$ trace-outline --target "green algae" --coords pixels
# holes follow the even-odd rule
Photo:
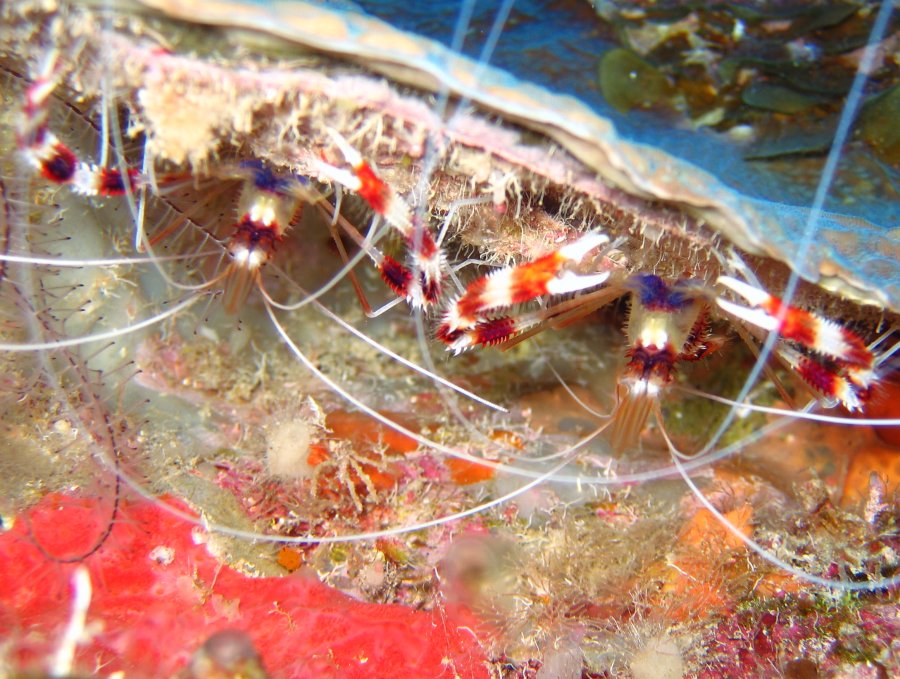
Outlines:
[[[883,161],[896,166],[900,163],[900,126],[897,122],[900,118],[900,85],[895,85],[890,89],[871,99],[865,104],[860,114],[859,123],[859,132],[863,139],[870,144],[876,153]]]
[[[666,103],[672,95],[673,89],[665,75],[655,67],[631,51],[623,48],[617,48],[606,53],[601,60],[598,73],[598,81],[601,91],[606,99],[616,110],[625,113],[635,108],[650,108]]]

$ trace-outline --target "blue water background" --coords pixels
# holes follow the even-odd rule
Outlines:
[[[607,104],[597,85],[598,64],[603,53],[617,45],[609,39],[612,34],[610,27],[602,22],[586,0],[516,0],[490,61],[491,65],[507,71],[521,79],[538,84],[554,92],[575,96],[599,114],[613,120],[619,133],[627,139],[658,147],[677,157],[685,159],[715,175],[724,183],[751,198],[796,205],[811,205],[816,188],[814,175],[805,184],[773,171],[771,162],[744,160],[744,150],[721,135],[707,129],[698,130],[680,129],[653,112],[633,111],[626,114],[619,113]],[[460,8],[460,0],[436,0],[418,3],[401,0],[357,0],[356,4],[364,11],[403,30],[425,36],[450,47]],[[877,195],[862,195],[846,188],[832,191],[825,209],[860,216],[887,228],[896,227],[900,218],[900,202]],[[462,51],[473,59],[478,59],[500,3],[477,1]],[[855,181],[850,159],[842,168],[838,181]],[[883,181],[892,174],[891,169],[881,165],[885,175],[878,180]],[[877,166],[874,162],[866,164],[866,172]],[[898,177],[893,175],[896,196]],[[851,196],[849,202],[838,195]]]

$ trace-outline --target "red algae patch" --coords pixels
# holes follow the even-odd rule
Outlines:
[[[109,540],[85,561],[94,588],[86,620],[90,639],[77,649],[75,670],[102,667],[104,675],[123,670],[129,677],[171,677],[188,663],[193,653],[213,634],[224,629],[242,630],[250,637],[272,677],[369,677],[374,676],[487,677],[483,652],[467,629],[476,622],[462,611],[445,607],[432,611],[417,611],[403,606],[363,603],[340,593],[310,577],[250,578],[218,562],[207,550],[201,533],[152,502],[123,502],[118,521]],[[92,535],[102,526],[103,516],[95,499],[79,499],[52,494],[17,519],[12,529],[0,537],[0,601],[5,612],[0,620],[0,635],[7,640],[7,653],[19,667],[44,668],[59,642],[71,610],[70,579],[78,564],[59,563],[47,557],[72,551],[72,536]]]
[[[457,458],[447,458],[444,463],[449,469],[452,481],[458,485],[469,485],[490,480],[494,477],[495,468],[466,460]]]
[[[418,448],[418,444],[414,439],[390,428],[368,415],[358,412],[336,410],[328,413],[325,420],[326,427],[334,438],[348,440],[359,446],[372,448],[383,444],[386,453],[393,455],[401,455],[413,452]],[[408,418],[398,413],[383,412],[382,415],[411,431],[418,431],[418,426]]]
[[[892,490],[900,486],[900,452],[892,446],[886,445],[875,440],[868,446],[854,452],[848,464],[845,481],[841,493],[841,506],[848,508],[852,508],[858,505],[869,496],[870,492],[872,474],[876,474],[886,488]]]
[[[895,375],[883,382],[872,403],[867,410],[867,414],[873,418],[897,418],[900,414],[900,375]],[[896,448],[900,451],[900,426],[874,427],[877,435],[883,442]]]

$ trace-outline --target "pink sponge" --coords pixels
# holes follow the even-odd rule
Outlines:
[[[110,537],[98,551],[84,560],[93,582],[93,596],[87,618],[91,641],[79,647],[74,669],[106,675],[121,669],[130,677],[166,677],[179,672],[208,637],[223,629],[243,629],[250,637],[273,677],[487,677],[484,654],[471,631],[477,623],[461,610],[417,611],[396,605],[359,603],[309,577],[249,578],[216,561],[202,544],[195,544],[189,525],[150,502],[125,503]],[[102,530],[109,514],[97,500],[50,495],[17,520],[15,527],[0,538],[0,636],[13,640],[13,660],[22,667],[47,667],[47,659],[57,645],[71,610],[71,575],[77,564],[57,563],[40,551],[63,558],[83,551]]]

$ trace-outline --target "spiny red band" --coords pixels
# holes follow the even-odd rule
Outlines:
[[[826,396],[833,398],[837,397],[836,380],[836,375],[833,371],[813,360],[803,356],[800,360],[797,366],[797,372],[804,380],[820,393]]]
[[[535,299],[546,294],[549,281],[555,277],[566,260],[557,253],[557,251],[538,258],[531,262],[515,268],[512,275],[510,298],[512,304],[518,304]]]
[[[807,311],[786,305],[778,298],[771,295],[768,300],[761,305],[770,315],[776,318],[783,316],[778,332],[782,337],[808,347],[814,346],[816,335],[815,329],[816,319]]]
[[[385,255],[380,265],[381,276],[384,281],[399,297],[407,297],[409,290],[409,284],[412,279],[412,274],[408,268],[398,262],[392,257]]]
[[[870,368],[874,365],[875,359],[873,354],[862,339],[854,332],[845,327],[841,327],[841,335],[850,351],[844,356],[840,357],[844,362],[866,368]]]
[[[492,319],[478,323],[472,331],[474,342],[484,347],[495,345],[503,342],[509,339],[518,332],[516,321],[510,317],[500,317],[502,318]]]
[[[374,211],[380,215],[384,215],[387,211],[388,203],[391,197],[390,188],[384,181],[379,178],[368,164],[364,162],[353,169],[356,176],[360,181],[360,187],[357,192],[370,206]]]
[[[78,162],[74,153],[66,146],[59,141],[52,148],[52,155],[47,159],[41,161],[41,166],[40,171],[42,176],[50,181],[60,184],[68,184],[74,177]]]
[[[677,357],[672,347],[668,344],[661,348],[656,347],[655,345],[645,346],[638,342],[636,346],[632,347],[625,353],[629,361],[625,369],[630,376],[644,380],[648,380],[655,377],[662,383],[668,383],[673,379]]]
[[[118,196],[134,189],[140,178],[140,173],[136,170],[132,168],[128,168],[127,173],[128,180],[123,182],[123,174],[117,169],[110,169],[102,168],[97,170],[98,174],[97,190],[100,196]]]
[[[442,288],[440,279],[430,276],[424,271],[420,271],[420,283],[423,299],[429,304],[437,304],[440,300],[441,292]]]

